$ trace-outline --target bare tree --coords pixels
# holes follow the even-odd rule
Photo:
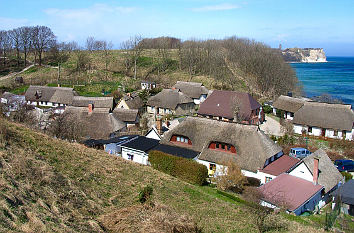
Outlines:
[[[142,40],[143,40],[141,36],[136,35],[136,36],[130,38],[129,40],[125,41],[121,44],[121,48],[124,50],[125,54],[125,62],[126,72],[128,73],[132,66],[134,66],[134,78],[136,78],[137,72],[137,61],[141,55],[142,52],[144,48],[143,45]]]
[[[20,32],[21,48],[23,50],[24,56],[24,66],[28,65],[27,64],[27,56],[30,49],[32,45],[32,39],[31,35],[32,31],[32,27],[21,27],[19,28]]]
[[[64,112],[64,113],[56,117],[54,121],[49,127],[48,130],[49,133],[58,138],[73,141],[78,141],[83,137],[85,128],[84,125],[80,119],[74,114],[68,112]]]
[[[95,50],[95,43],[96,41],[94,37],[92,36],[91,36],[87,38],[86,41],[86,48],[89,52],[93,52],[91,51]]]
[[[111,60],[112,51],[111,51],[113,46],[112,42],[102,41],[102,48],[104,52],[105,64],[105,76],[107,81],[108,67]]]
[[[3,61],[3,65],[6,66],[6,60],[8,52],[11,50],[12,46],[12,41],[9,35],[9,32],[4,30],[3,30],[1,31],[0,32],[0,49],[2,53]]]
[[[35,51],[38,56],[39,60],[39,64],[41,67],[42,63],[42,58],[43,52],[49,49],[54,44],[56,39],[54,34],[50,28],[45,26],[37,26],[33,28],[33,32],[32,36],[33,40],[33,44]]]
[[[20,57],[21,41],[21,32],[20,28],[17,28],[10,31],[9,30],[9,35],[13,42],[13,45],[16,51],[17,57],[17,67],[21,66],[20,65]]]

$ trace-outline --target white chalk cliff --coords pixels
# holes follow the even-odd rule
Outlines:
[[[286,62],[302,62],[306,63],[319,62],[326,62],[326,56],[323,49],[321,48],[306,48],[302,49],[296,48],[289,48],[282,51],[282,54]]]

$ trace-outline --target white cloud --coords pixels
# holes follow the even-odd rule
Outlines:
[[[224,3],[224,4],[213,5],[205,6],[197,8],[193,8],[192,10],[198,12],[216,11],[220,11],[231,10],[241,8],[239,5],[233,4]]]
[[[3,30],[8,30],[23,26],[26,26],[30,24],[29,20],[28,19],[14,18],[8,18],[0,17],[0,29]]]

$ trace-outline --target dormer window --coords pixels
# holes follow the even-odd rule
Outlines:
[[[173,135],[170,140],[171,142],[180,143],[186,144],[188,145],[192,145],[192,144],[191,140],[188,137],[180,135]]]
[[[217,150],[225,152],[234,153],[236,154],[236,150],[234,146],[230,144],[226,143],[218,142],[212,142],[210,143],[208,148],[213,150]]]
[[[42,91],[38,91],[38,89],[35,94],[36,98],[38,99],[42,97]]]

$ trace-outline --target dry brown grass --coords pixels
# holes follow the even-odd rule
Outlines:
[[[194,232],[201,228],[203,232],[255,232],[256,230],[244,205],[218,196],[213,188],[194,186],[145,166],[139,165],[78,144],[53,139],[43,134],[31,131],[22,125],[8,122],[0,118],[0,123],[11,136],[5,145],[0,145],[0,232],[82,232],[119,231],[123,228],[128,231],[169,232],[171,228],[178,232]],[[156,206],[149,206],[138,204],[138,195],[140,190],[148,184],[153,187],[153,195],[152,202]],[[295,229],[291,232],[301,232],[301,225],[284,219],[289,225],[289,229]],[[314,229],[309,227],[309,232]]]

